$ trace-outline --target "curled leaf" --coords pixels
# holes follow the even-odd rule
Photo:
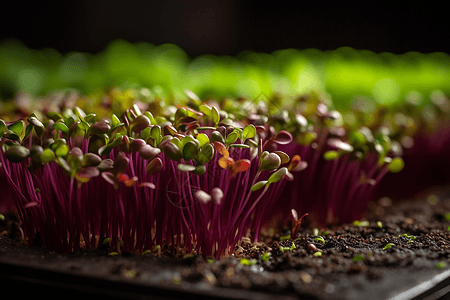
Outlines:
[[[284,130],[278,132],[274,138],[274,142],[278,144],[283,144],[281,145],[289,144],[293,139],[292,135],[288,132]]]

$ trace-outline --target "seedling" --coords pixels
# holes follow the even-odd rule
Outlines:
[[[272,254],[269,252],[265,252],[262,256],[262,260],[265,262],[269,260]]]
[[[291,236],[295,239],[297,235],[299,230],[300,230],[301,224],[303,218],[309,214],[307,213],[305,213],[302,217],[298,218],[298,214],[296,210],[295,209],[291,209],[291,214],[293,219],[292,222],[292,231]]]
[[[291,235],[286,235],[288,236],[282,236],[280,237],[280,241],[288,240],[291,239]]]
[[[280,252],[283,253],[286,251],[288,251],[292,249],[289,247],[280,246],[279,249]]]
[[[325,243],[325,242],[324,238],[320,236],[320,237],[315,238],[314,241],[323,243],[324,245]]]
[[[382,229],[383,227],[383,225],[381,221],[377,221],[377,223],[376,223],[379,228]]]
[[[319,229],[317,228],[313,228],[312,233],[313,231],[313,236],[318,236],[319,234]]]
[[[322,252],[318,251],[313,254],[314,257],[318,257],[322,256]]]
[[[257,260],[255,259],[241,258],[240,261],[241,264],[244,265],[250,266],[248,265],[253,265],[257,264]]]
[[[355,220],[354,222],[353,220],[353,225],[360,227],[368,227],[370,225],[369,221],[363,221]]]
[[[388,244],[384,246],[383,250],[385,250],[394,246],[396,245],[392,243],[388,243]]]
[[[437,269],[443,269],[446,265],[446,263],[444,262],[439,262],[436,266]]]

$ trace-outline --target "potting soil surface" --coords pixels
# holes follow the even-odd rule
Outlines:
[[[183,258],[171,258],[163,248],[161,258],[155,253],[140,255],[131,254],[111,255],[111,250],[105,249],[84,250],[65,255],[47,251],[41,247],[22,245],[17,238],[19,231],[14,222],[4,223],[0,237],[0,282],[32,287],[32,292],[45,289],[47,297],[57,297],[64,292],[66,297],[72,295],[106,296],[110,299],[168,299],[192,297],[199,299],[372,299],[413,299],[428,296],[425,292],[434,286],[447,284],[445,280],[450,276],[450,187],[439,187],[427,191],[413,199],[392,202],[389,198],[383,198],[371,204],[366,218],[350,224],[315,230],[305,227],[300,230],[297,240],[284,239],[283,235],[291,232],[280,230],[271,235],[263,232],[262,242],[254,243],[246,237],[237,245],[232,256],[219,260],[206,259],[201,256],[188,255]],[[440,295],[436,292],[427,299],[436,299]]]

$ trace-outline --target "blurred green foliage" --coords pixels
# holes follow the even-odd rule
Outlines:
[[[96,55],[75,52],[64,55],[53,49],[32,50],[17,41],[11,40],[0,43],[0,100],[8,100],[21,91],[34,96],[42,96],[52,91],[70,88],[78,89],[86,95],[117,86],[122,87],[139,86],[148,87],[172,98],[177,98],[185,88],[191,90],[201,98],[216,97],[237,96],[256,97],[262,93],[269,95],[278,94],[284,97],[296,96],[313,91],[321,93],[328,93],[337,108],[350,108],[351,101],[360,98],[365,98],[383,105],[396,103],[412,95],[419,101],[428,101],[430,94],[437,89],[450,95],[450,56],[444,53],[423,54],[415,52],[398,55],[387,53],[376,54],[366,50],[357,50],[346,47],[331,51],[321,51],[314,49],[300,50],[288,49],[276,51],[270,54],[249,52],[243,52],[235,57],[206,55],[191,58],[178,46],[171,44],[157,46],[147,43],[132,44],[122,40],[113,41],[103,52]]]

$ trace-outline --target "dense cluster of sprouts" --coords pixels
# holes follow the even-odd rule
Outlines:
[[[297,233],[304,214],[308,213],[310,221],[319,224],[350,222],[361,217],[375,187],[387,172],[398,172],[403,168],[401,134],[383,123],[365,126],[357,122],[346,122],[342,114],[330,108],[330,104],[315,95],[309,98],[299,98],[289,109],[272,108],[264,102],[251,105],[246,101],[202,102],[187,91],[188,100],[184,106],[161,107],[160,102],[136,103],[121,113],[99,118],[95,113],[86,114],[79,106],[65,107],[59,111],[36,112],[23,119],[10,122],[0,121],[1,152],[0,185],[2,190],[10,191],[10,196],[3,197],[0,204],[4,207],[15,207],[22,221],[24,234],[31,244],[39,233],[45,248],[65,253],[84,247],[96,247],[106,241],[116,250],[142,252],[164,244],[169,245],[173,252],[197,253],[218,258],[233,251],[235,244],[244,236],[250,234],[258,241],[260,229],[276,216],[282,216],[279,222],[294,219],[292,226],[293,239]]]

